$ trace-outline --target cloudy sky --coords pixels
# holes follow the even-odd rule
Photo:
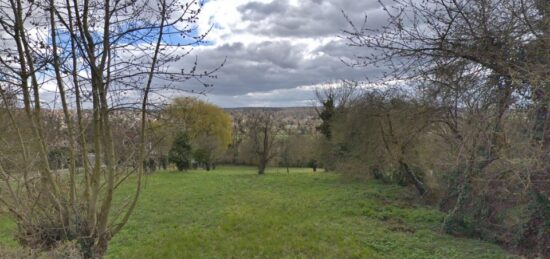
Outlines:
[[[227,58],[226,64],[218,74],[218,79],[213,81],[214,86],[203,99],[224,107],[263,106],[300,106],[311,105],[313,100],[313,89],[318,85],[343,79],[362,80],[378,71],[353,68],[344,65],[341,60],[353,60],[355,55],[360,55],[368,50],[346,47],[347,42],[341,38],[344,29],[350,29],[342,13],[343,10],[354,21],[361,22],[365,14],[369,16],[369,26],[375,27],[384,20],[381,8],[376,0],[210,0],[204,5],[199,27],[203,31],[208,28],[213,27],[207,39],[213,44],[198,47],[194,50],[203,68],[214,67]]]

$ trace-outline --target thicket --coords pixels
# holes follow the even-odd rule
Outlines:
[[[350,29],[344,33],[352,47],[371,50],[372,55],[360,56],[354,65],[370,68],[382,68],[389,72],[377,78],[378,91],[367,91],[349,99],[345,104],[334,103],[335,114],[329,119],[331,135],[322,146],[329,165],[356,177],[372,177],[395,183],[414,186],[424,198],[439,201],[442,210],[448,212],[442,227],[445,232],[492,240],[531,256],[544,256],[550,254],[550,96],[549,81],[550,33],[550,2],[543,0],[529,0],[518,2],[513,0],[469,1],[418,1],[399,0],[383,6],[388,18],[387,26],[371,28],[367,19],[361,24],[350,21]],[[325,105],[334,95],[326,94],[319,99]]]
[[[442,229],[449,233],[491,240],[522,251],[530,255],[543,255],[549,253],[548,196],[548,161],[541,158],[543,150],[533,143],[530,131],[533,122],[527,110],[519,107],[509,110],[500,118],[490,113],[496,104],[479,103],[472,107],[462,106],[454,110],[435,102],[429,91],[418,91],[412,94],[399,89],[366,90],[348,101],[346,106],[335,107],[337,111],[330,121],[331,137],[318,144],[323,151],[322,161],[324,166],[345,174],[354,179],[378,179],[384,182],[410,186],[427,202],[438,204],[447,214]],[[495,133],[495,121],[497,117],[501,125]],[[487,96],[483,100],[490,102],[495,99]],[[451,116],[457,120],[450,120]]]

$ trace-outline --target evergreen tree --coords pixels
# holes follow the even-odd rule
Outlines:
[[[189,169],[190,167],[192,154],[192,150],[188,135],[184,132],[180,132],[176,137],[169,152],[169,162],[174,163],[180,172]]]

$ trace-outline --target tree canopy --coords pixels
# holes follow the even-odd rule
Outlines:
[[[210,164],[214,162],[228,147],[231,142],[232,130],[232,121],[230,116],[222,109],[216,106],[200,100],[196,98],[185,97],[174,99],[171,103],[164,108],[161,114],[160,126],[165,135],[168,147],[175,135],[182,131],[188,135],[198,163],[204,164],[207,169],[210,169]]]

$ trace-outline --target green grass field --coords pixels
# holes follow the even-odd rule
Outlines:
[[[509,256],[496,245],[476,240],[457,238],[439,233],[439,228],[444,215],[436,210],[407,202],[407,191],[400,187],[373,182],[369,183],[355,183],[343,182],[337,174],[319,172],[313,173],[304,169],[293,169],[288,175],[284,169],[269,169],[264,176],[257,176],[253,168],[239,167],[222,167],[214,171],[192,171],[187,173],[169,172],[160,172],[148,177],[139,205],[126,227],[113,239],[108,252],[108,258],[503,258]],[[0,242],[13,244],[7,232],[14,227],[7,219],[0,219]],[[119,194],[130,194],[134,187],[130,183],[121,189]]]

